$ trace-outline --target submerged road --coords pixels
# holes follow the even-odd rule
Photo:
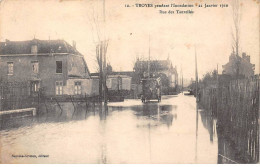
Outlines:
[[[180,94],[175,96],[163,96],[160,104],[154,101],[143,104],[140,100],[126,100],[122,102],[109,103],[107,107],[102,107],[102,111],[98,106],[87,108],[78,104],[62,103],[62,112],[56,104],[50,104],[40,107],[41,113],[36,117],[30,117],[1,120],[0,135],[1,159],[1,163],[175,163],[218,163],[218,145],[215,122],[206,112],[200,109],[196,113],[196,104],[194,96],[187,96]]]

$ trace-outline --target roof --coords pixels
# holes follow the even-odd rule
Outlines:
[[[148,71],[148,61],[150,65],[150,72],[156,72],[165,71],[169,71],[169,72],[177,74],[177,70],[176,67],[174,68],[171,61],[168,59],[166,60],[155,60],[145,61],[137,60],[134,66],[134,70],[137,71]]]
[[[32,39],[34,40],[22,41],[11,41],[7,40],[4,42],[0,42],[0,55],[19,54],[31,54],[31,48],[33,45],[37,45],[38,51],[37,53],[43,54],[46,53],[65,53],[80,54],[77,50],[65,41],[63,40],[44,40]]]
[[[99,73],[90,73],[91,78],[92,77],[96,76],[97,78],[99,75]]]
[[[134,77],[134,73],[131,71],[123,71],[119,72],[114,72],[107,74],[109,78],[110,76],[111,78],[114,77],[119,77],[117,76],[124,77],[132,77],[133,78]],[[90,76],[93,77],[99,77],[99,73],[90,73]]]
[[[116,72],[114,71],[108,74],[111,75],[122,75],[133,76],[134,74],[134,72],[132,71],[120,71]],[[99,75],[98,71],[97,73],[92,73],[89,75],[94,76],[99,76]]]
[[[142,78],[141,81],[156,80],[160,80],[160,77],[155,77],[151,78]]]
[[[117,77],[126,78],[132,78],[130,76],[126,75],[108,75],[107,78],[119,78]]]
[[[134,69],[135,68],[147,68],[148,66],[148,62],[150,63],[150,68],[152,69],[156,69],[158,71],[163,70],[167,70],[169,69],[171,65],[170,61],[166,60],[153,60],[149,62],[149,61],[142,61],[138,60],[140,61],[136,61]]]

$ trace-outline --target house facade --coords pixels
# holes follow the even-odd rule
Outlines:
[[[121,75],[117,74],[119,75],[113,74],[115,75],[109,75],[108,74],[106,83],[108,90],[126,90],[130,91],[131,89],[131,79],[133,79],[129,76],[125,75]]]
[[[111,72],[111,73],[107,75],[106,80],[106,84],[108,91],[113,90],[111,91],[124,90],[130,91],[131,90],[132,80],[132,76],[131,76],[133,72]],[[96,85],[98,86],[99,80],[99,73],[91,73],[91,78],[96,81]]]
[[[43,94],[48,96],[71,95],[92,95],[92,90],[93,82],[90,78],[89,70],[82,54],[77,51],[75,46],[72,46],[63,40],[42,40],[35,39],[27,41],[6,41],[0,43],[0,80],[7,82],[27,82],[30,86],[29,94],[37,93],[41,89]]]
[[[255,65],[250,62],[250,56],[245,53],[242,53],[242,57],[238,56],[233,52],[229,57],[229,62],[226,64],[222,66],[223,70],[222,74],[231,75],[229,76],[236,77],[240,77],[238,78],[245,77],[249,77],[254,75]]]

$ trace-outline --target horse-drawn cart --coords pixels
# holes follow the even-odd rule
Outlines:
[[[142,88],[142,93],[141,98],[142,102],[145,102],[156,99],[159,103],[161,100],[161,82],[160,77],[156,78],[149,78],[143,79],[141,80]]]

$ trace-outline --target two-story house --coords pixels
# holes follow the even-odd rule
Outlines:
[[[72,46],[63,40],[42,40],[34,39],[27,41],[11,41],[7,40],[0,43],[0,79],[5,82],[27,82],[30,86],[29,94],[37,93],[41,87],[44,94],[48,96],[61,95],[77,95],[84,94],[91,95],[93,90],[92,87],[93,85],[90,76],[89,70],[82,54],[79,53],[76,49],[76,45]]]
[[[241,57],[235,54],[234,50],[229,57],[229,62],[222,66],[223,68],[223,74],[229,75],[234,78],[238,78],[249,77],[254,75],[255,65],[250,62],[250,56],[243,52]]]

